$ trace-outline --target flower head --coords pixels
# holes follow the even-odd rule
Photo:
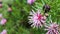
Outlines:
[[[7,30],[4,30],[0,33],[3,34],[7,34]]]
[[[34,3],[36,0],[27,0],[27,3],[30,4]]]
[[[31,26],[35,28],[35,27],[39,28],[37,27],[42,27],[42,26],[45,22],[46,17],[42,15],[39,11],[39,10],[36,12],[33,11],[33,9],[31,13],[30,11],[30,15],[33,15],[28,17],[29,19],[29,23],[31,24],[32,22],[32,25]]]
[[[7,20],[3,18],[0,23],[2,25],[4,25],[7,21]]]
[[[58,29],[58,27],[59,25],[55,23],[51,23],[50,26],[47,27],[48,32],[45,34],[59,34]]]

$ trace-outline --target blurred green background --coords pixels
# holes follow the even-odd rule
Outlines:
[[[28,18],[27,18],[29,15],[29,13],[31,10],[32,9],[36,11],[37,10],[40,8],[40,11],[43,12],[44,12],[43,8],[44,4],[48,4],[50,7],[50,12],[48,12],[49,16],[50,14],[51,16],[52,21],[56,21],[59,25],[60,23],[59,24],[60,20],[60,0],[36,0],[33,5],[31,5],[27,4],[27,0],[4,0],[2,1],[3,3],[2,2],[3,6],[4,7],[0,8],[0,13],[2,13],[5,19],[6,17],[7,21],[7,22],[4,26],[0,25],[0,32],[4,29],[8,30],[7,31],[7,34],[45,34],[47,32],[43,30],[45,28],[35,29],[37,28],[34,29],[31,27],[30,26],[28,23]],[[12,12],[10,12],[12,13],[8,12],[8,6],[9,8],[8,4],[11,4]],[[47,21],[48,21],[48,20],[47,19]]]

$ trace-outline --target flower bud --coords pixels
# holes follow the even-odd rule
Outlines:
[[[6,25],[4,24],[8,21],[7,20],[3,18],[0,23],[2,25]]]
[[[32,4],[36,1],[34,0],[27,0],[27,1],[28,4]]]
[[[2,8],[2,2],[0,2],[0,8]]]
[[[43,9],[45,12],[43,13],[46,13],[50,11],[50,6],[49,5],[45,5],[44,4]]]

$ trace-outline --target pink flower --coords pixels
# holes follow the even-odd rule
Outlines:
[[[45,21],[46,17],[41,14],[40,14],[39,10],[36,12],[34,12],[33,9],[31,13],[30,11],[30,15],[33,15],[28,17],[29,19],[29,23],[33,25],[31,25],[33,28],[38,27],[36,28],[41,27],[43,26],[41,25],[45,24]]]
[[[0,23],[2,25],[4,25],[7,21],[7,20],[3,18]]]
[[[36,0],[27,0],[27,3],[30,4],[34,3]]]
[[[47,28],[48,32],[45,34],[59,34],[58,29],[58,27],[59,25],[55,23],[51,23],[49,27],[48,25]]]
[[[0,4],[0,8],[2,8],[2,4]]]
[[[3,30],[0,34],[7,34],[7,30]]]

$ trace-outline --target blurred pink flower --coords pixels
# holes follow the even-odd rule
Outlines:
[[[2,25],[4,25],[7,21],[7,20],[3,18],[0,23]]]
[[[59,25],[55,23],[51,23],[49,27],[48,25],[46,30],[47,30],[49,31],[45,34],[59,34],[58,29],[58,27]]]
[[[7,30],[4,30],[0,33],[3,34],[7,34]]]
[[[10,12],[12,12],[12,8],[9,7],[8,10]]]
[[[0,4],[0,8],[2,8],[2,4]]]
[[[30,4],[34,3],[36,0],[27,0],[27,3]]]
[[[45,24],[46,17],[41,14],[40,14],[39,10],[36,12],[33,11],[33,9],[31,13],[30,11],[30,15],[33,15],[28,17],[29,19],[29,23],[33,25],[31,25],[34,29],[35,27],[39,28],[37,27],[42,27],[43,24]]]

